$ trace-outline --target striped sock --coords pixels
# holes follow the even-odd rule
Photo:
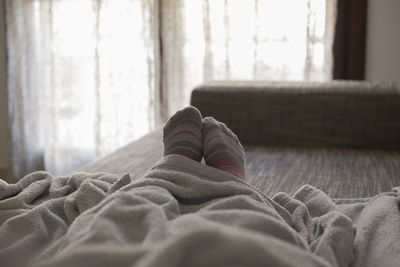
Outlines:
[[[163,129],[164,156],[172,154],[177,154],[185,156],[197,161],[200,162],[202,158],[202,118],[200,112],[196,108],[189,106],[177,112],[168,120]]]
[[[203,140],[204,158],[207,165],[217,168],[230,173],[242,179],[245,179],[245,161],[244,150],[236,135],[224,124],[215,120],[213,117],[203,118]]]

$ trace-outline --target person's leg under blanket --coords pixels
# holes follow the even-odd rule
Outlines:
[[[284,210],[273,201],[245,182],[243,149],[238,140],[225,126],[210,119],[201,120],[201,116],[195,108],[187,108],[170,119],[164,131],[165,155],[142,179],[133,182],[103,200],[100,204],[80,215],[71,226],[58,253],[44,265],[53,266],[207,266],[330,266],[327,262],[309,252],[304,241],[290,226]],[[199,163],[204,149],[206,165]]]

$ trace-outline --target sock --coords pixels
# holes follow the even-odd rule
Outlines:
[[[174,154],[182,155],[197,161],[200,162],[203,156],[202,149],[202,117],[200,113],[196,108],[189,106],[177,112],[168,120],[163,129],[164,156]]]
[[[204,158],[207,165],[217,168],[232,174],[242,179],[245,179],[245,161],[244,150],[236,135],[224,124],[215,120],[213,117],[203,118],[203,142]]]

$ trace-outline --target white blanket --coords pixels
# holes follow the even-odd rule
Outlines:
[[[143,179],[132,181],[129,175],[121,177],[108,174],[91,174],[79,173],[69,177],[53,178],[50,174],[43,172],[32,173],[15,184],[0,183],[0,266],[14,266],[21,264],[48,266],[189,266],[193,267],[202,266],[398,266],[400,251],[399,187],[370,199],[332,201],[327,195],[311,186],[303,186],[292,196],[280,192],[271,199],[261,192],[230,174],[177,155],[171,155],[163,159],[152,168]]]

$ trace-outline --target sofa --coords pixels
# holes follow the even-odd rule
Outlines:
[[[222,81],[203,84],[194,89],[191,96],[191,104],[199,109],[203,116],[212,116],[223,122],[235,132],[245,147],[247,182],[270,196],[282,191],[291,194],[304,184],[309,184],[327,193],[330,197],[338,199],[371,197],[400,185],[400,82],[335,81],[322,83],[312,82],[287,82]],[[133,178],[138,179],[144,175],[148,169],[162,157],[162,131],[159,129],[105,157],[82,167],[74,171],[97,172],[103,171],[118,174],[130,173]]]

